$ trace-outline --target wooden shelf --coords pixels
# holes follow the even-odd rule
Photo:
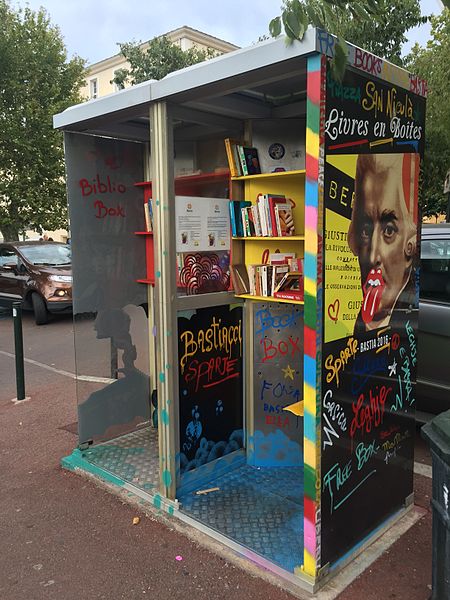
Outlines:
[[[300,236],[294,235],[296,236],[256,236],[236,237],[232,237],[232,240],[241,241],[246,241],[250,240],[259,241],[299,241],[303,241],[305,238],[304,234]]]
[[[303,175],[307,172],[303,169],[303,170],[284,171],[269,173],[263,173],[259,174],[242,176],[238,177],[231,177],[231,181],[245,181],[253,179],[261,179],[272,178],[287,177],[294,176]]]
[[[236,293],[236,298],[242,298],[262,302],[271,302],[288,303],[300,305],[304,305],[304,301],[285,299],[281,298],[277,298],[270,296],[257,296],[249,294],[243,294],[237,295]]]

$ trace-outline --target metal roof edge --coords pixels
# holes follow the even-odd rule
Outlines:
[[[56,129],[62,129],[72,125],[100,117],[109,114],[122,111],[128,108],[151,102],[152,96],[152,86],[156,80],[149,80],[136,85],[105,96],[75,105],[68,108],[64,111],[53,116],[53,127]]]
[[[265,67],[291,59],[316,52],[316,31],[313,27],[306,31],[303,41],[287,44],[285,36],[263,41],[251,46],[233,51],[203,62],[169,74],[161,80],[155,82],[152,91],[152,101],[161,100],[182,92],[194,89]]]

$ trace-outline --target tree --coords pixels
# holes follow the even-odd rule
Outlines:
[[[424,216],[434,216],[446,212],[447,201],[443,192],[443,186],[446,173],[450,166],[450,11],[447,7],[439,16],[431,17],[431,36],[425,48],[415,45],[407,59],[407,68],[428,81],[428,92],[425,137],[425,155],[420,190],[419,200]]]
[[[360,0],[349,2],[345,0],[283,0],[282,15],[270,21],[269,30],[273,36],[279,35],[283,24],[288,41],[301,40],[309,24],[326,30],[338,36],[338,42],[335,47],[335,56],[332,64],[338,79],[342,78],[347,63],[347,49],[345,41],[349,41],[397,64],[401,64],[401,50],[403,43],[407,40],[405,33],[411,28],[426,21],[427,17],[421,17],[419,0]]]
[[[127,83],[134,85],[150,79],[160,80],[169,73],[213,57],[217,54],[212,49],[204,50],[198,49],[194,47],[184,51],[178,46],[169,41],[167,37],[161,36],[153,39],[148,43],[148,47],[142,49],[142,42],[134,42],[119,44],[121,53],[130,64],[130,69],[120,69],[115,75],[113,82],[122,87]]]
[[[81,100],[78,92],[84,77],[84,61],[77,57],[68,61],[64,44],[59,29],[51,24],[46,12],[41,8],[37,13],[28,8],[15,10],[10,7],[8,0],[0,0],[0,18],[2,25],[2,33],[0,37],[0,229],[5,240],[18,239],[20,233],[28,229],[38,230],[53,229],[67,225],[67,208],[64,175],[64,158],[61,133],[53,129],[52,120],[54,114]]]

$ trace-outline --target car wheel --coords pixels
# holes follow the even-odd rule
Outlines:
[[[44,300],[36,293],[32,293],[32,302],[35,319],[36,324],[40,325],[48,323],[48,312]]]

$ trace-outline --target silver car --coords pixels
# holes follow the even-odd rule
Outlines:
[[[417,420],[422,421],[427,420],[432,416],[450,408],[450,222],[441,224],[423,224],[422,229],[420,283],[420,294],[418,362],[416,397],[417,401]]]

